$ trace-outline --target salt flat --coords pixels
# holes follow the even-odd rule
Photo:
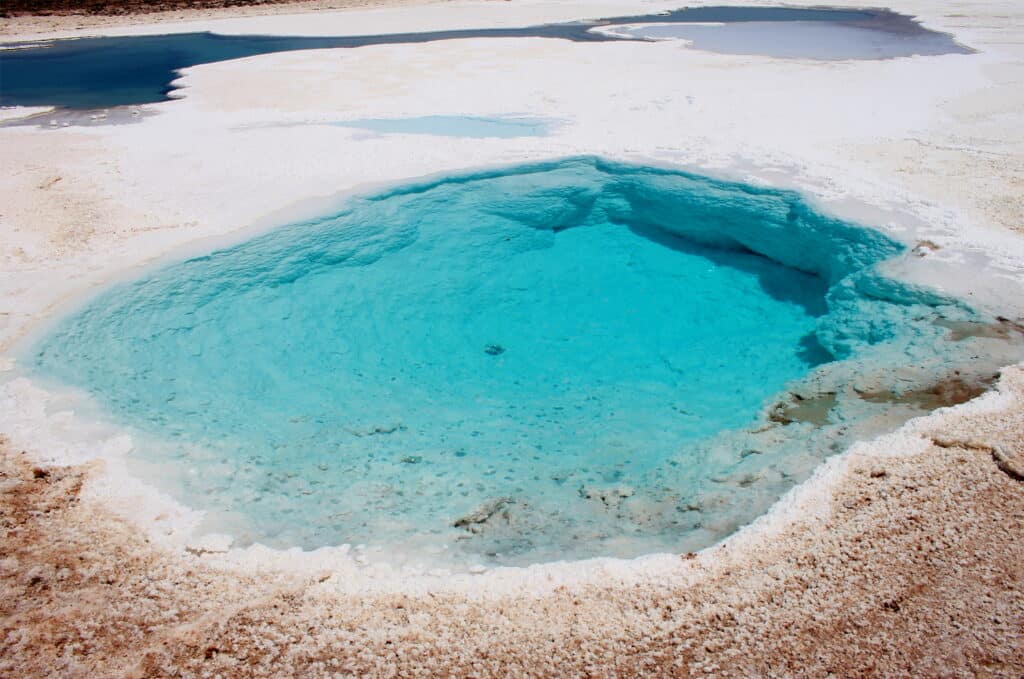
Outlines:
[[[59,310],[101,285],[185,248],[196,252],[322,209],[352,191],[462,169],[585,154],[692,169],[705,174],[800,190],[829,212],[875,225],[907,241],[928,243],[924,265],[904,272],[1015,320],[1024,315],[1024,10],[1011,1],[932,3],[909,0],[891,4],[979,53],[873,61],[820,62],[703,53],[678,42],[581,44],[542,39],[472,40],[275,54],[187,69],[171,102],[145,106],[154,114],[135,124],[0,128],[1,339],[6,356]],[[836,457],[753,526],[691,560],[668,554],[636,560],[558,564],[451,577],[366,568],[346,550],[300,554],[255,548],[225,552],[217,542],[193,543],[193,512],[124,477],[120,460],[132,443],[23,377],[3,385],[0,428],[7,440],[9,478],[36,484],[15,450],[37,461],[82,464],[101,456],[108,463],[54,473],[53,483],[82,483],[82,503],[33,530],[73,546],[77,533],[98,531],[103,552],[125,546],[170,579],[190,570],[211,600],[232,604],[218,615],[195,603],[165,628],[187,650],[161,651],[180,665],[225,661],[189,636],[212,638],[227,625],[234,645],[256,655],[259,635],[245,615],[284,634],[317,620],[292,668],[327,662],[331,640],[341,634],[326,613],[337,605],[363,624],[408,608],[402,654],[390,662],[407,669],[429,655],[465,672],[496,671],[495,658],[518,659],[527,670],[555,658],[582,670],[547,640],[520,630],[549,624],[554,639],[574,639],[594,653],[594,666],[613,672],[616,653],[632,658],[620,672],[667,666],[680,658],[693,672],[715,662],[738,671],[801,673],[759,659],[675,642],[710,639],[721,628],[702,620],[688,636],[683,615],[646,612],[652,598],[712,601],[744,630],[722,649],[749,649],[747,634],[773,637],[796,612],[807,639],[808,600],[773,609],[772,593],[794,591],[784,564],[821,586],[821,608],[847,644],[844,667],[870,667],[846,610],[888,610],[887,586],[910,598],[910,622],[887,622],[878,643],[893,675],[913,672],[910,656],[934,669],[953,656],[970,668],[984,652],[1019,671],[1021,595],[1002,592],[977,641],[966,642],[925,616],[946,584],[937,574],[968,537],[990,552],[993,579],[1017,559],[1005,530],[1021,524],[1021,486],[993,465],[990,450],[1021,459],[1021,370],[1007,369],[999,393],[910,423],[898,432]],[[657,11],[669,3],[478,3],[200,21],[175,26],[94,28],[93,34],[210,30],[228,33],[354,34],[533,23]],[[403,116],[498,116],[527,115],[562,121],[550,136],[486,139],[366,134],[317,122]],[[477,669],[471,664],[488,644],[473,643],[464,655],[440,628],[418,616],[462,617],[454,626],[503,649]],[[929,650],[905,649],[900,628],[942,639]],[[525,590],[551,612],[545,617],[509,601]],[[642,600],[645,612],[608,614],[609,600]],[[935,559],[908,566],[906,550],[928,543]],[[283,618],[240,592],[246,588],[289,609]],[[28,545],[17,547],[21,565],[53,557]],[[857,503],[882,488],[886,512]],[[374,591],[381,611],[345,598]],[[913,526],[914,506],[929,507],[929,527]],[[924,579],[920,608],[913,610],[914,571]],[[503,627],[495,607],[507,605],[518,626]],[[373,648],[385,641],[346,632],[351,642]],[[103,669],[133,666],[100,654]],[[5,612],[26,625],[35,609]],[[29,667],[34,651],[9,641]],[[663,646],[639,648],[636,640],[648,634]],[[189,621],[205,615],[200,631],[182,631]],[[126,602],[121,620],[142,620]],[[51,489],[9,496],[50,498]],[[863,590],[848,585],[859,577],[876,584]],[[123,577],[135,583],[140,573],[127,565]],[[369,667],[353,653],[351,672]],[[426,593],[443,593],[444,603],[432,603]],[[416,657],[417,639],[432,650]],[[947,502],[961,497],[959,517]],[[113,515],[131,520],[106,528]],[[109,556],[89,557],[112,568]],[[577,605],[581,629],[572,630]]]

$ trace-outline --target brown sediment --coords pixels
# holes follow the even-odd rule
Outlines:
[[[913,249],[912,252],[915,256],[923,257],[930,253],[935,252],[941,249],[939,245],[933,241],[925,239],[918,242]]]
[[[828,392],[808,398],[797,394],[792,394],[792,400],[787,402],[781,402],[772,407],[768,415],[770,421],[785,425],[797,422],[806,423],[818,426],[826,426],[829,422],[829,415],[838,402],[837,394],[833,392]]]
[[[79,495],[92,467],[55,468],[38,475],[25,456],[5,447],[2,454],[0,609],[0,676],[216,676],[228,677],[357,675],[362,676],[637,676],[825,676],[1020,676],[1024,670],[1024,543],[1024,486],[998,469],[989,451],[1024,456],[1024,370],[1010,369],[1001,384],[1017,398],[1010,409],[990,414],[945,415],[927,435],[941,443],[911,456],[854,455],[827,495],[831,510],[824,519],[798,518],[777,534],[679,559],[678,573],[628,586],[612,582],[480,598],[440,590],[430,594],[348,594],[331,588],[325,578],[266,574],[259,578],[211,569],[203,559],[156,549],[139,532]]]
[[[924,389],[903,391],[899,393],[891,392],[859,392],[857,396],[866,401],[874,403],[907,405],[926,411],[962,404],[985,393],[995,382],[999,375],[995,375],[973,378],[967,378],[957,373]]]
[[[1024,339],[1024,326],[1005,317],[998,317],[994,323],[989,323],[973,321],[952,321],[944,319],[936,319],[933,324],[949,330],[948,340],[959,341],[974,337],[1006,340],[1017,339]]]

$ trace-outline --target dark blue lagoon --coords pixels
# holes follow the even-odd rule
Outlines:
[[[712,7],[682,9],[660,14],[623,17],[592,22],[578,22],[517,28],[483,29],[359,36],[322,37],[240,36],[203,33],[59,40],[40,45],[11,43],[0,54],[0,105],[43,106],[92,109],[166,101],[179,70],[196,65],[283,51],[417,43],[466,38],[544,37],[582,42],[621,41],[624,37],[595,32],[592,28],[608,24],[722,22],[729,24],[752,22],[780,26],[788,22],[823,23],[854,28],[869,34],[887,36],[887,45],[916,44],[928,36],[929,54],[970,52],[947,35],[926,30],[906,16],[883,10]],[[895,56],[915,51],[901,47]]]
[[[837,405],[835,384],[848,376],[848,366],[869,358],[881,373],[910,362],[943,359],[950,345],[935,318],[970,319],[969,311],[945,299],[903,287],[877,273],[875,265],[903,248],[880,233],[819,214],[794,194],[665,170],[581,158],[445,178],[350,200],[333,214],[283,227],[229,248],[164,267],[134,282],[113,286],[62,322],[33,349],[38,374],[85,389],[108,414],[137,433],[136,470],[189,504],[208,511],[207,529],[277,546],[359,543],[416,545],[428,551],[442,544],[501,563],[698,548],[708,545],[757,515],[836,447],[856,410]],[[809,376],[828,393],[817,415],[770,408],[777,397]]]

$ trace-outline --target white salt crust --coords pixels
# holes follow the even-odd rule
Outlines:
[[[906,243],[931,242],[923,258],[904,258],[889,265],[890,274],[965,297],[980,309],[1014,318],[1024,314],[1024,243],[1018,186],[1024,161],[1024,101],[1018,81],[1024,11],[1012,2],[964,2],[958,15],[939,15],[931,2],[909,1],[890,5],[980,51],[977,55],[830,63],[706,54],[677,42],[580,44],[540,39],[474,40],[267,55],[186,69],[173,102],[144,107],[158,114],[139,124],[46,129],[0,128],[0,158],[11,171],[1,178],[0,367],[13,377],[0,386],[0,431],[43,463],[102,462],[83,495],[138,523],[158,546],[189,551],[215,567],[246,572],[330,573],[323,586],[346,591],[453,591],[488,596],[610,581],[624,583],[686,578],[675,554],[628,560],[598,559],[458,574],[399,571],[388,566],[388,554],[347,546],[315,550],[227,549],[227,537],[194,535],[202,516],[127,474],[124,459],[134,445],[129,435],[99,423],[83,397],[17,376],[16,345],[102,284],[184,251],[208,248],[333,205],[349,193],[432,174],[581,154],[688,169],[716,176],[801,190],[825,211],[876,226]],[[647,13],[675,6],[668,3],[460,3],[414,7],[94,29],[95,35],[211,30],[223,33],[348,34],[531,24],[587,17]],[[697,557],[704,561],[740,553],[796,521],[826,516],[831,487],[842,477],[851,457],[913,454],[928,445],[921,433],[935,431],[954,418],[948,409],[910,422],[897,431],[832,458],[754,523]],[[485,140],[375,135],[316,123],[343,119],[424,115],[499,115],[513,112],[562,120],[551,137]],[[993,392],[955,409],[957,414],[1024,408],[1012,391]]]

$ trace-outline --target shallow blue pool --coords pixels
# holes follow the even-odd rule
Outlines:
[[[721,437],[756,425],[768,400],[819,363],[860,355],[919,329],[931,307],[910,295],[889,303],[882,294],[860,295],[851,281],[873,277],[873,264],[900,251],[901,246],[878,233],[817,214],[794,193],[731,184],[682,173],[583,158],[442,179],[351,200],[333,215],[282,227],[238,245],[165,267],[137,281],[113,287],[59,324],[34,350],[39,373],[84,388],[117,420],[137,430],[136,471],[208,513],[207,528],[233,533],[240,543],[313,546],[346,543],[449,545],[505,563],[705,546],[749,520],[811,469],[806,455],[791,465],[783,448],[752,451]]]

